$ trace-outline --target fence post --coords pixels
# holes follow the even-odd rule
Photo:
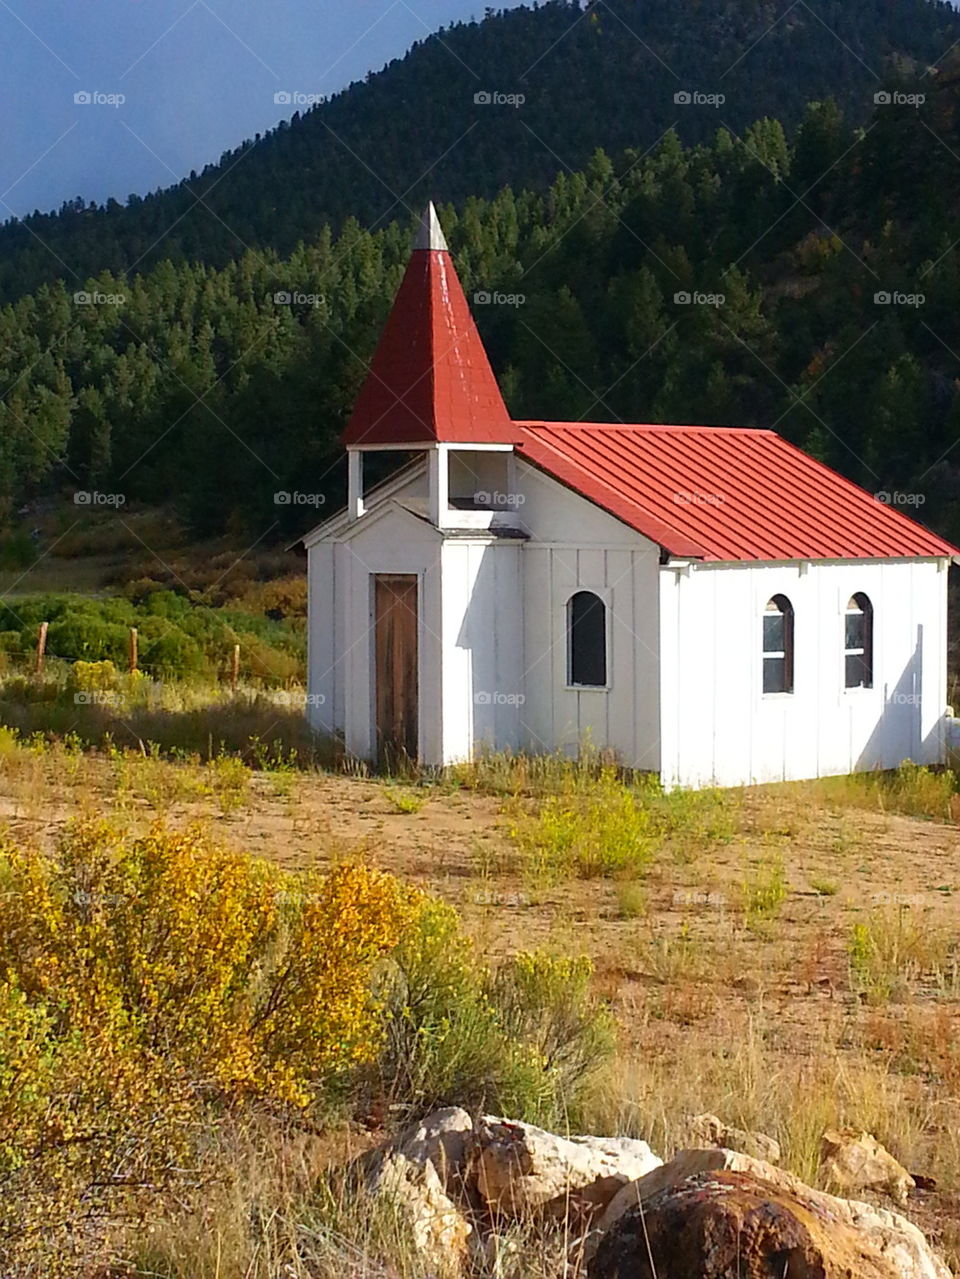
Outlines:
[[[37,676],[41,676],[43,672],[48,626],[48,622],[45,621],[40,624],[38,636],[36,659],[36,672]]]
[[[231,667],[231,690],[235,693],[238,685],[240,662],[240,644],[235,644],[233,648]]]
[[[136,628],[131,628],[130,633],[129,656],[129,670],[131,674],[137,672],[138,662],[138,632]]]

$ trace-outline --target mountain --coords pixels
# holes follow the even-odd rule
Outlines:
[[[506,190],[441,208],[442,224],[511,412],[519,417],[769,426],[958,542],[960,517],[960,54],[954,53],[925,84],[922,101],[881,102],[865,122],[846,120],[834,102],[810,104],[792,138],[777,119],[764,118],[737,135],[723,129],[692,147],[670,131],[647,155],[613,159],[597,151],[581,171],[561,174],[544,190]],[[80,504],[120,510],[133,502],[176,504],[198,534],[228,530],[254,544],[302,531],[343,500],[343,451],[338,442],[408,257],[413,217],[371,232],[349,218],[337,236],[328,228],[285,257],[267,248],[220,266],[164,262],[136,277],[101,271],[78,305],[72,285],[48,284],[0,310],[0,515],[10,528],[20,503],[39,497],[71,527]],[[21,547],[26,566],[36,557],[28,537]]]
[[[437,32],[383,70],[231,153],[170,189],[102,207],[77,201],[0,227],[0,300],[11,300],[61,277],[75,289],[102,271],[145,270],[163,260],[224,266],[251,248],[287,254],[353,215],[363,226],[378,227],[421,206],[428,194],[459,203],[472,196],[490,198],[503,186],[544,191],[558,172],[581,169],[598,147],[615,157],[644,154],[672,126],[686,144],[710,140],[721,126],[739,135],[753,120],[770,115],[792,131],[809,101],[833,96],[853,124],[869,118],[875,92],[894,78],[924,71],[960,38],[960,17],[949,4],[923,0],[597,0],[587,5],[553,0],[538,7],[513,9]]]

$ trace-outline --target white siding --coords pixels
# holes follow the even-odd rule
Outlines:
[[[804,778],[895,766],[907,758],[924,764],[942,761],[945,698],[946,576],[936,562],[882,561],[800,565],[697,566],[685,571],[661,569],[662,732],[664,780],[685,785],[734,784]],[[795,619],[794,693],[786,695],[762,695],[762,616],[765,603],[775,594],[784,594],[793,604]],[[843,616],[848,599],[856,592],[866,593],[874,608],[874,688],[844,689]]]
[[[543,547],[530,543],[523,552],[525,619],[525,668],[524,743],[531,751],[575,750],[584,742],[614,751],[627,766],[649,769],[659,768],[659,631],[657,590],[658,554],[652,546],[599,548]],[[568,684],[567,647],[567,603],[577,590],[593,590],[606,604],[608,659],[608,688],[601,690],[571,688]]]
[[[479,749],[516,749],[520,742],[520,723],[524,705],[521,564],[522,547],[516,543],[450,539],[444,543],[441,560],[443,573],[442,622],[443,755],[445,764],[471,759]]]
[[[310,723],[315,730],[327,733],[343,733],[343,701],[337,706],[336,652],[340,651],[337,634],[337,607],[334,570],[335,547],[333,543],[318,543],[308,553],[308,634],[307,639],[308,695],[307,715]]]
[[[347,752],[361,758],[370,759],[375,754],[373,575],[381,573],[418,574],[420,622],[419,655],[419,736],[421,757],[427,763],[439,763],[442,752],[439,672],[441,664],[440,619],[440,557],[442,538],[434,527],[394,506],[382,513],[371,513],[352,528],[349,538],[331,543],[319,542],[308,551],[311,588],[311,626],[308,694],[322,696],[325,702],[315,710],[310,721],[326,727],[323,711],[332,698],[332,724],[343,733]],[[333,628],[334,660],[329,660],[331,623]],[[332,575],[327,553],[333,551]]]

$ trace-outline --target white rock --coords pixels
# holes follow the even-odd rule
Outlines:
[[[369,1177],[369,1188],[375,1196],[386,1198],[407,1225],[413,1242],[425,1266],[436,1274],[452,1275],[459,1273],[467,1257],[468,1241],[472,1228],[445,1192],[439,1176],[432,1162],[415,1163],[397,1151],[385,1151]]]
[[[906,1205],[908,1192],[916,1185],[907,1170],[871,1135],[865,1132],[847,1128],[823,1132],[821,1143],[821,1174],[832,1189],[844,1194],[873,1190],[888,1193],[901,1207]]]
[[[572,1206],[592,1211],[603,1208],[621,1187],[662,1164],[644,1141],[619,1137],[604,1138],[591,1136],[564,1138],[531,1125],[485,1116],[474,1133],[470,1174],[486,1205],[499,1215],[518,1216],[534,1210],[563,1214]]]
[[[420,1165],[430,1162],[434,1166],[447,1193],[458,1193],[461,1187],[469,1140],[473,1132],[473,1124],[469,1113],[462,1108],[448,1107],[431,1113],[401,1136],[395,1147],[407,1160]]]
[[[761,1132],[730,1127],[713,1114],[703,1114],[689,1118],[683,1126],[684,1144],[691,1147],[719,1147],[741,1152],[773,1164],[780,1164],[781,1150],[778,1141]]]

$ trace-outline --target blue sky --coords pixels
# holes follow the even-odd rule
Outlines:
[[[58,206],[65,198],[120,199],[175,182],[257,132],[265,131],[297,108],[275,102],[276,93],[327,95],[376,69],[443,24],[484,14],[480,0],[233,0],[0,0],[0,72],[4,89],[4,124],[0,154],[0,219]],[[75,101],[76,94],[97,95],[94,101]],[[519,0],[499,0],[497,7],[514,7]]]

